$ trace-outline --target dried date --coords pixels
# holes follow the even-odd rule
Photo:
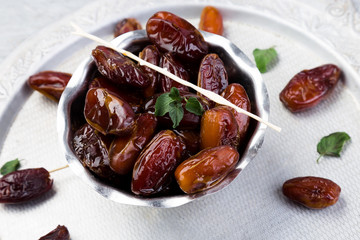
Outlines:
[[[169,12],[161,11],[154,14],[147,22],[146,27],[147,34],[151,42],[157,46],[161,51],[165,52],[174,53],[178,57],[185,61],[189,61],[191,62],[199,60],[208,52],[208,45],[199,31],[192,25],[184,19],[176,15]]]
[[[157,91],[159,87],[158,84],[159,80],[158,79],[158,75],[159,75],[157,71],[153,70],[146,66],[140,66],[144,73],[146,73],[149,78],[150,82],[150,85],[146,88],[144,90],[144,96],[147,98],[153,96]],[[148,45],[139,53],[139,57],[144,60],[156,66],[159,66],[160,62],[161,55],[155,45]]]
[[[28,85],[33,89],[41,93],[48,98],[57,102],[60,98],[62,93],[67,85],[67,84],[72,76],[71,74],[67,73],[52,71],[43,71],[29,77],[28,81]]]
[[[133,18],[127,18],[123,19],[116,24],[114,31],[114,37],[117,37],[124,33],[136,30],[141,30],[142,28],[141,24],[139,23],[137,19]]]
[[[209,32],[220,35],[224,34],[223,33],[223,21],[221,13],[219,12],[217,8],[210,6],[206,6],[202,11],[200,19],[199,28],[201,30]]]
[[[70,238],[70,234],[66,226],[60,225],[59,224],[56,228],[44,236],[40,237],[39,240],[69,240]]]
[[[30,169],[27,169],[15,171],[8,174],[4,176],[0,179],[0,203],[19,203],[34,199],[46,193],[52,188],[53,182],[48,171],[43,168],[34,168]]]
[[[304,70],[300,72],[294,76],[280,93],[280,100],[289,110],[293,112],[297,112],[305,110],[311,108],[315,106],[324,99],[331,93],[341,76],[341,71],[336,65],[330,64],[320,66],[313,69],[308,70]]]
[[[328,179],[316,177],[309,176],[307,177],[299,177],[288,180],[283,184],[282,190],[284,195],[290,199],[303,205],[309,208],[320,209],[333,205],[337,202],[340,195],[341,189],[337,184],[332,181]]]

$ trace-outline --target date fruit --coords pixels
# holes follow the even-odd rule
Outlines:
[[[179,164],[182,158],[185,146],[178,136],[170,130],[163,130],[158,133],[151,141],[141,153],[134,166],[131,187],[132,192],[137,195],[146,196],[157,193],[165,189],[169,185],[175,169]]]
[[[161,67],[166,69],[171,73],[186,81],[189,81],[190,79],[188,72],[185,69],[180,62],[175,59],[172,55],[167,53],[162,56],[161,61]],[[164,75],[160,74],[159,77],[159,81],[161,85],[161,91],[164,92],[168,92],[170,91],[172,87],[176,87],[178,90],[183,91],[189,91],[189,88],[175,81]]]
[[[102,46],[97,46],[92,52],[93,59],[100,73],[112,81],[116,84],[122,84],[129,85],[135,87],[143,88],[147,87],[150,83],[148,76],[144,73],[142,71],[133,61],[121,54],[112,49]]]
[[[224,91],[228,84],[228,76],[223,62],[217,54],[208,54],[202,59],[199,70],[198,75],[198,80],[197,85],[200,87],[213,92],[219,94]],[[215,106],[215,103],[211,104]],[[199,92],[198,94],[202,96]]]
[[[221,13],[219,12],[217,8],[210,6],[206,6],[202,11],[200,19],[199,28],[201,30],[209,32],[220,35],[224,34],[223,33],[223,21]]]
[[[125,175],[131,172],[138,157],[140,153],[146,145],[150,141],[154,134],[157,123],[156,117],[153,114],[145,113],[138,116],[133,133],[129,136],[124,137],[120,136],[115,138],[112,143],[109,152],[110,162],[110,166],[112,170],[119,174]]]
[[[234,116],[229,107],[219,106],[205,111],[202,117],[201,122],[200,132],[201,148],[202,149],[224,145],[229,145],[235,148],[239,145],[239,137],[240,137],[236,120]]]
[[[185,144],[186,147],[185,154],[186,157],[190,157],[190,156],[194,155],[199,152],[200,148],[200,137],[198,131],[190,130],[174,130],[175,133],[182,139]]]
[[[283,184],[282,190],[284,195],[290,199],[303,205],[309,208],[320,209],[333,205],[337,202],[341,191],[341,189],[337,184],[332,181],[328,179],[317,177],[307,176],[309,177],[299,177],[288,180]]]
[[[117,37],[124,33],[136,30],[141,30],[142,28],[141,24],[139,23],[137,19],[133,18],[127,18],[123,19],[116,24],[114,31],[114,37]]]
[[[330,64],[320,66],[310,70],[304,70],[300,72],[294,76],[280,93],[280,100],[289,110],[293,112],[297,112],[305,110],[314,107],[331,93],[341,76],[341,71],[336,65]]]
[[[227,176],[228,173],[232,171],[235,167],[239,159],[239,154],[236,149],[230,146],[226,145],[212,148],[205,149],[181,163],[176,169],[175,173],[175,177],[180,187],[185,193],[190,194],[206,190],[212,187],[218,183]]]
[[[208,45],[199,31],[192,25],[184,19],[170,12],[161,11],[154,14],[147,22],[146,27],[147,34],[151,42],[157,46],[160,51],[172,53],[183,60],[192,62],[193,61],[200,60],[208,51]]]
[[[144,73],[148,76],[150,81],[150,85],[146,88],[144,90],[144,96],[147,98],[152,96],[157,92],[159,85],[158,75],[159,75],[157,71],[153,70],[146,66],[140,66],[140,67]],[[155,45],[148,45],[139,53],[139,57],[144,60],[156,66],[159,66],[160,62],[161,55]]]
[[[251,104],[247,94],[244,88],[241,84],[235,83],[231,83],[233,84],[228,85],[221,95],[224,98],[237,106],[249,112],[251,111]],[[238,127],[240,138],[240,142],[241,142],[245,139],[247,130],[249,125],[250,119],[247,115],[237,112],[235,109],[231,108],[231,112],[232,112],[235,118],[238,125]]]
[[[48,171],[43,168],[32,168],[30,169],[18,170],[10,173],[4,176],[0,180],[0,203],[19,203],[34,199],[46,193],[52,188],[53,182]]]
[[[130,133],[134,124],[135,114],[131,107],[127,102],[120,98],[108,92],[103,88],[90,88],[87,93],[85,100],[84,115],[87,121],[92,127],[100,132],[105,135],[109,134],[113,134],[122,135]]]
[[[28,81],[28,85],[33,89],[39,92],[50,99],[55,101],[58,102],[61,96],[61,95],[70,79],[72,76],[71,74],[67,73],[52,71],[43,71],[29,77]]]
[[[110,164],[108,150],[105,138],[109,138],[103,135],[92,128],[89,124],[85,124],[79,129],[74,133],[73,142],[72,142],[74,150],[79,159],[83,166],[89,169],[98,176],[105,178],[110,178],[115,174],[110,168]]]
[[[66,226],[60,225],[59,224],[56,228],[44,236],[38,239],[40,240],[70,240],[70,234]]]

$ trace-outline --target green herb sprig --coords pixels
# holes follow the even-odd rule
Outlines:
[[[322,138],[318,144],[317,147],[317,151],[320,155],[317,160],[317,163],[319,163],[320,158],[326,155],[329,156],[333,156],[340,157],[340,153],[342,150],[345,143],[351,139],[349,135],[347,133],[343,132],[335,132],[331,134]]]
[[[267,72],[267,66],[277,57],[277,53],[273,46],[272,48],[264,49],[259,49],[257,48],[253,50],[253,55],[255,59],[256,65],[260,72],[263,73]]]
[[[5,175],[12,172],[17,170],[20,166],[20,162],[18,158],[15,159],[7,162],[1,167],[0,171],[1,175]]]
[[[178,126],[184,115],[184,110],[182,106],[182,101],[185,100],[186,102],[185,109],[190,112],[200,116],[204,113],[204,109],[200,102],[194,97],[184,98],[186,97],[181,97],[178,88],[172,87],[170,91],[159,96],[156,101],[155,106],[155,116],[163,116],[168,112],[173,124],[173,128],[176,128]]]

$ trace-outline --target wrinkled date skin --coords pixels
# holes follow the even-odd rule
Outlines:
[[[43,71],[29,77],[28,81],[28,85],[33,89],[39,92],[50,99],[55,101],[58,102],[68,82],[72,76],[72,74],[53,71]]]
[[[164,54],[161,60],[161,67],[166,69],[171,73],[186,81],[189,81],[190,79],[188,72],[185,69],[180,62],[175,59],[172,55],[167,53],[168,54]],[[161,85],[161,91],[164,92],[169,92],[173,86],[177,88],[181,91],[189,91],[188,87],[181,84],[177,82],[162,74],[159,74],[159,81]]]
[[[337,202],[340,195],[341,189],[337,184],[332,181],[328,179],[317,177],[307,176],[309,177],[299,177],[288,180],[283,184],[282,190],[284,195],[290,199],[303,205],[309,208],[320,209],[328,207],[335,204]]]
[[[157,91],[159,86],[158,81],[158,75],[159,75],[157,71],[153,70],[146,66],[140,66],[140,67],[144,73],[148,76],[150,81],[150,85],[146,88],[144,90],[144,96],[147,98],[153,96]],[[139,57],[144,60],[156,66],[159,66],[160,62],[161,55],[155,45],[148,45],[139,53]]]
[[[19,203],[31,200],[40,196],[46,193],[52,188],[53,182],[48,171],[43,168],[33,168],[31,169],[27,169],[15,171],[8,174],[4,176],[0,179],[0,203]]]
[[[182,120],[180,121],[179,126],[175,129],[189,129],[187,130],[195,129],[199,128],[201,120],[201,116],[199,116],[186,110],[185,106],[187,101],[183,100],[182,102],[182,106],[184,111],[184,115]],[[209,109],[209,102],[205,99],[195,94],[188,92],[180,91],[180,96],[188,99],[190,97],[195,97],[200,102],[204,109],[205,110]],[[144,111],[147,112],[155,114],[155,105],[157,98],[161,95],[159,94],[158,94],[148,100],[144,105]],[[168,113],[163,116],[157,116],[159,126],[168,128],[172,128],[173,124],[173,123]]]
[[[169,184],[176,168],[180,163],[185,146],[176,134],[170,130],[163,130],[156,135],[141,153],[135,164],[133,172],[133,176],[131,185],[131,189],[134,194],[139,195],[146,196],[157,193],[165,189]]]
[[[164,52],[174,53],[178,57],[186,61],[196,61],[201,59],[208,51],[208,45],[199,31],[192,25],[184,19],[177,16],[178,15],[163,11],[161,11],[154,14],[148,21],[146,27],[147,34],[151,42],[156,45],[159,49]]]
[[[228,76],[223,62],[217,54],[207,54],[201,62],[198,75],[198,80],[197,85],[200,87],[213,92],[219,94],[224,91],[228,84]],[[212,102],[212,106],[216,105]],[[201,95],[200,93],[197,94]]]
[[[100,132],[105,135],[109,134],[115,134],[119,135],[128,134],[132,129],[134,122],[135,114],[131,107],[127,102],[120,98],[108,92],[103,88],[92,88],[88,90],[85,100],[84,115],[87,121],[92,127]]]
[[[142,93],[139,91],[135,89],[131,88],[127,88],[123,86],[121,87],[114,85],[110,80],[103,76],[97,76],[90,82],[89,89],[94,88],[104,88],[107,92],[119,97],[127,102],[132,108],[135,113],[140,113],[142,110],[142,106],[143,102]]]
[[[244,88],[241,84],[236,83],[232,83],[222,92],[221,96],[232,103],[241,108],[249,112],[251,112],[251,104],[247,94]],[[245,139],[247,130],[249,125],[250,119],[247,115],[237,112],[235,109],[231,108],[231,112],[232,112],[235,118],[238,125],[238,127],[240,138],[240,142],[241,142]]]
[[[115,174],[110,168],[110,164],[108,150],[106,142],[104,140],[105,136],[101,136],[101,134],[92,128],[89,124],[86,124],[76,131],[74,135],[72,144],[75,152],[83,166],[88,168],[94,173],[98,176],[105,178],[110,178]]]
[[[229,145],[233,147],[237,148],[239,141],[239,135],[237,123],[235,118],[229,107],[220,106],[207,110],[203,115],[201,121],[200,133],[201,149],[202,149],[224,145]]]
[[[341,76],[341,70],[335,65],[331,64],[327,64],[310,70],[304,70],[294,76],[285,87],[280,94],[280,100],[289,110],[293,112],[297,112],[305,110],[314,107],[331,93]]]
[[[123,19],[116,24],[114,31],[114,37],[117,37],[124,33],[137,30],[141,30],[142,28],[141,24],[139,23],[137,19],[133,18],[127,18]]]
[[[40,237],[39,240],[70,240],[70,234],[66,226],[60,225],[59,224],[56,228],[44,236]]]
[[[147,113],[139,115],[136,121],[135,127],[133,132],[130,136],[124,137],[118,137],[114,139],[111,145],[109,152],[110,162],[110,166],[112,170],[119,174],[125,175],[131,172],[136,161],[140,153],[153,136],[155,132],[157,121],[155,115]]]
[[[199,131],[189,130],[174,130],[175,133],[182,139],[185,144],[186,147],[185,154],[186,157],[190,157],[190,156],[194,155],[199,152],[200,148],[200,136],[198,132]]]
[[[92,51],[92,55],[95,62],[100,73],[112,81],[116,84],[120,84],[129,85],[135,87],[143,88],[147,87],[150,83],[148,76],[131,60],[127,58],[121,54],[117,52],[112,49],[102,46],[98,46]]]
[[[227,176],[228,173],[234,169],[239,159],[239,154],[236,149],[230,146],[226,145],[213,148],[204,149],[196,155],[191,157],[183,162],[176,168],[175,175],[176,180],[181,188],[185,193],[190,194],[206,190],[212,187],[218,183]]]
[[[206,6],[202,11],[200,19],[199,28],[201,30],[209,32],[220,35],[224,34],[223,33],[223,21],[221,13],[219,12],[217,8],[210,6]]]

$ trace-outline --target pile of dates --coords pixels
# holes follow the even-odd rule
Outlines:
[[[91,52],[98,70],[90,82],[87,90],[83,112],[86,123],[76,128],[73,134],[73,149],[83,165],[99,178],[119,188],[140,196],[154,196],[184,192],[190,194],[206,190],[217,184],[233,170],[239,160],[239,149],[243,148],[247,141],[247,133],[249,126],[249,118],[228,107],[219,105],[186,87],[147,67],[141,66],[118,52],[103,46],[98,46]],[[187,21],[171,13],[162,11],[154,14],[146,23],[146,31],[151,44],[147,46],[139,53],[139,57],[201,87],[214,92],[247,111],[251,111],[251,104],[244,88],[238,83],[229,83],[227,72],[223,62],[217,54],[209,52],[209,46],[199,31]],[[168,112],[163,116],[155,116],[155,104],[158,97],[162,94],[170,91],[174,86],[178,89],[181,97],[185,98],[194,97],[199,101],[205,111],[203,115],[199,116],[186,110],[186,100],[181,103],[185,114],[175,130]],[[239,81],[239,79],[234,79],[229,82]]]

